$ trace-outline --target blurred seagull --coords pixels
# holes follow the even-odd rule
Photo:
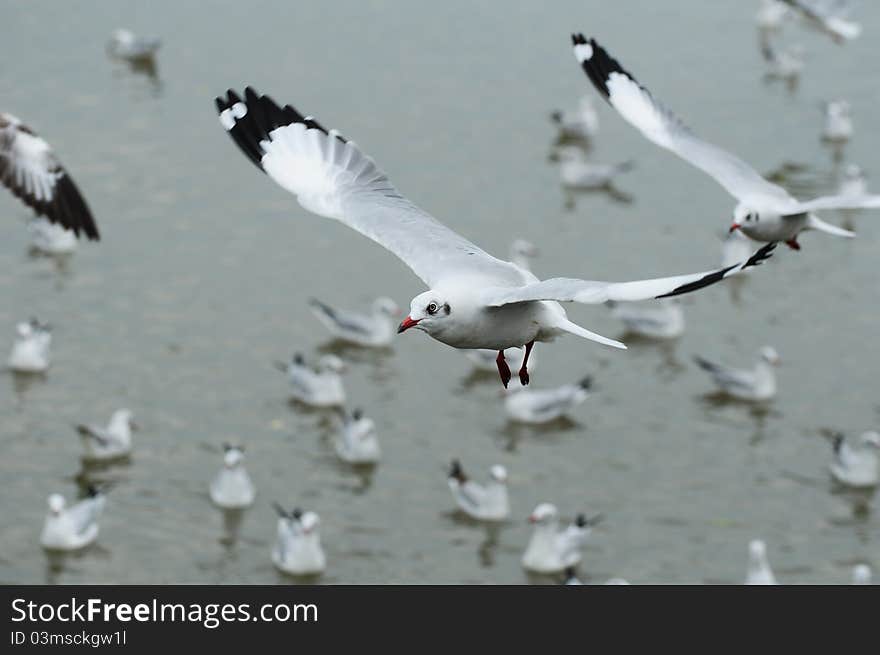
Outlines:
[[[137,429],[137,425],[134,421],[132,412],[127,409],[118,409],[113,413],[107,427],[101,427],[81,424],[75,427],[82,438],[85,451],[83,459],[87,461],[102,461],[114,459],[130,455],[132,448],[132,430]]]
[[[867,195],[867,179],[863,170],[856,164],[849,164],[844,168],[843,178],[840,183],[838,189],[838,193],[843,196],[855,197],[859,197]]]
[[[851,107],[848,101],[840,99],[829,101],[824,104],[824,117],[825,121],[822,134],[822,138],[827,141],[837,143],[843,143],[849,140],[853,136],[854,128],[851,112]],[[860,208],[858,207],[840,207],[843,208]]]
[[[684,333],[685,323],[682,307],[675,299],[671,299],[651,304],[629,304],[625,305],[612,302],[607,303],[614,317],[623,322],[627,332],[652,339],[676,339]]]
[[[781,187],[768,181],[741,159],[697,137],[676,117],[660,103],[593,39],[587,40],[581,33],[572,36],[575,56],[598,91],[623,117],[653,143],[671,151],[711,176],[738,201],[733,213],[731,231],[740,229],[753,240],[765,242],[785,241],[792,249],[800,249],[796,236],[803,230],[816,230],[843,237],[854,237],[853,233],[820,220],[811,212],[825,209],[880,208],[880,196],[865,196],[861,198],[827,196],[800,202]]]
[[[557,508],[549,503],[542,503],[535,508],[528,519],[535,527],[532,535],[522,559],[523,567],[533,572],[546,574],[560,572],[570,567],[574,567],[581,561],[581,549],[592,531],[592,527],[602,520],[602,515],[588,518],[583,514],[579,514],[574,523],[560,532],[558,524]]]
[[[576,111],[562,111],[558,110],[551,113],[551,119],[558,129],[560,137],[572,139],[589,140],[599,132],[599,121],[598,114],[589,96],[583,96],[580,100]]]
[[[366,347],[385,347],[389,346],[396,332],[396,318],[400,313],[400,308],[390,298],[380,297],[373,301],[370,313],[359,313],[335,309],[314,298],[310,299],[309,303],[315,316],[324,324],[334,337],[343,341]]]
[[[859,564],[852,567],[851,578],[851,583],[854,585],[872,585],[872,570],[867,564]]]
[[[762,38],[761,51],[767,66],[766,77],[785,80],[793,87],[803,70],[804,66],[804,50],[802,46],[795,45],[783,50],[774,47],[769,38]]]
[[[281,371],[286,373],[289,379],[292,397],[308,405],[316,407],[340,407],[344,405],[346,397],[342,382],[341,373],[345,371],[346,367],[340,358],[334,355],[325,355],[320,358],[316,371],[307,365],[302,355],[298,353],[292,357],[291,363],[276,362],[275,366]]]
[[[725,393],[737,399],[749,401],[763,401],[771,399],[776,395],[776,382],[774,368],[779,365],[780,359],[776,351],[772,347],[766,346],[760,350],[760,359],[752,370],[744,370],[731,368],[708,361],[698,356],[694,358],[699,367],[708,372],[719,389]]]
[[[510,246],[510,261],[526,271],[531,271],[531,262],[538,254],[538,250],[536,246],[530,242],[524,239],[515,239]]]
[[[845,14],[848,9],[847,3],[836,0],[783,0],[790,6],[800,13],[810,25],[830,36],[836,43],[841,44],[858,37],[861,32],[861,25],[847,18]]]
[[[764,541],[756,539],[750,542],[748,552],[749,552],[746,578],[744,584],[749,585],[776,585],[777,582],[768,562],[766,554],[766,547]]]
[[[537,390],[531,390],[520,387],[515,387],[509,390],[505,398],[505,408],[509,417],[514,421],[531,424],[540,424],[549,422],[561,417],[573,408],[583,402],[589,395],[588,390],[591,385],[591,377],[586,377],[576,384],[567,384],[553,389]]]
[[[380,460],[381,452],[374,421],[364,416],[362,409],[356,408],[350,416],[344,416],[335,444],[335,450],[340,459],[351,464],[373,464]]]
[[[774,32],[779,30],[785,20],[791,16],[791,9],[781,0],[761,0],[761,5],[755,17],[756,23],[759,29],[763,32]]]
[[[51,328],[48,324],[40,323],[38,319],[33,318],[26,322],[21,322],[16,326],[17,336],[12,348],[8,361],[8,368],[18,373],[43,373],[50,367]]]
[[[31,235],[31,245],[34,250],[50,255],[63,255],[73,253],[77,248],[77,238],[75,233],[59,224],[55,224],[43,217],[35,217],[27,224]]]
[[[99,240],[99,233],[91,213],[79,190],[46,141],[42,139],[13,115],[0,112],[0,182],[25,204],[33,209],[38,216],[43,216],[51,222],[73,231],[78,238],[82,231],[90,240]]]
[[[560,175],[563,185],[571,189],[588,190],[604,189],[610,187],[617,176],[622,173],[631,170],[634,166],[633,162],[629,161],[617,164],[601,164],[590,162],[581,148],[574,146],[566,146],[558,148],[558,154],[560,169]]]
[[[509,517],[510,510],[507,486],[507,472],[504,466],[494,464],[489,470],[490,478],[486,484],[482,485],[470,479],[464,472],[458,460],[452,460],[448,475],[448,484],[457,505],[466,514],[472,518],[485,521],[503,521]]]
[[[224,444],[223,466],[210,483],[209,494],[212,501],[216,506],[225,509],[242,509],[251,505],[255,499],[256,491],[252,481],[243,464],[244,456],[244,447]]]
[[[161,44],[161,40],[157,38],[147,38],[138,36],[126,29],[117,29],[112,34],[107,46],[108,53],[113,57],[135,63],[154,59],[155,55]]]
[[[542,281],[514,264],[496,259],[448,228],[404,198],[372,160],[354,144],[289,106],[279,107],[272,99],[246,88],[244,101],[231,89],[226,98],[216,98],[221,125],[251,161],[284,188],[296,195],[301,206],[317,214],[337,219],[394,252],[431,288],[412,300],[409,315],[399,324],[398,333],[416,327],[443,343],[459,349],[490,349],[498,351],[497,364],[502,383],[506,386],[512,376],[503,354],[506,348],[526,345],[526,355],[519,373],[521,384],[528,384],[528,354],[536,341],[548,341],[567,333],[623,349],[623,344],[588,331],[568,320],[559,302],[601,303],[611,299],[628,301],[681,294],[699,289],[759,264],[770,255],[771,244],[737,266],[698,274],[623,283],[612,283],[563,278]]]
[[[326,566],[326,559],[322,546],[318,529],[320,522],[318,515],[313,512],[302,512],[296,508],[288,513],[276,502],[274,506],[279,516],[277,527],[277,540],[272,552],[272,561],[278,569],[285,573],[293,575],[310,575],[322,573]]]
[[[848,443],[842,434],[834,434],[833,445],[833,458],[829,466],[833,478],[843,485],[856,488],[868,488],[877,486],[880,481],[880,462],[878,462],[878,450],[880,450],[880,434],[870,431],[862,434],[856,443]]]
[[[67,508],[64,496],[57,494],[51,494],[48,499],[49,513],[46,518],[40,539],[41,545],[48,550],[70,551],[80,549],[94,542],[99,532],[98,522],[103,511],[106,500],[105,495],[95,487],[89,486],[88,497]]]

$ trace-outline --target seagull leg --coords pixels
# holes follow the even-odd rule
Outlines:
[[[506,389],[511,378],[511,371],[505,359],[503,350],[499,350],[496,362],[502,383]]]
[[[795,237],[785,242],[787,246],[794,250],[798,251],[802,249],[800,245],[797,241],[797,238]]]
[[[527,365],[530,354],[534,344],[534,340],[525,345],[525,353],[519,373],[520,382],[524,386],[528,385],[530,380]]]

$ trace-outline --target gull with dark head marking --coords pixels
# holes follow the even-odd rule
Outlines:
[[[521,561],[524,568],[532,572],[545,574],[561,572],[570,567],[574,567],[581,561],[581,550],[592,531],[592,527],[602,520],[601,515],[588,518],[583,514],[579,514],[573,523],[559,531],[558,512],[556,506],[549,503],[542,503],[537,506],[529,517],[529,522],[535,526],[530,540]]]
[[[867,208],[880,208],[880,195],[856,198],[838,195],[821,197],[806,201],[797,200],[781,187],[766,180],[748,164],[734,155],[698,137],[664,106],[593,39],[587,40],[581,33],[572,36],[575,57],[597,90],[622,117],[655,144],[672,152],[712,177],[738,201],[734,210],[730,231],[741,230],[752,239],[763,242],[783,241],[793,249],[801,249],[796,239],[803,230],[816,230],[843,237],[854,237],[853,233],[820,220],[813,212],[821,210]]]
[[[274,507],[279,516],[277,527],[277,539],[271,555],[273,563],[282,572],[292,575],[314,575],[323,572],[326,566],[326,559],[322,546],[319,531],[320,520],[317,514],[310,511],[304,512],[296,508],[289,512],[283,509],[278,503],[273,503]]]
[[[829,469],[833,478],[843,485],[855,488],[869,488],[877,486],[880,481],[880,458],[877,453],[880,449],[880,434],[874,431],[869,431],[862,434],[858,440],[853,443],[848,442],[841,433],[835,434],[833,440],[833,459],[829,465]]]
[[[381,296],[373,302],[369,314],[336,309],[314,298],[310,299],[309,303],[315,315],[334,337],[342,341],[366,347],[385,347],[389,346],[396,332],[396,318],[401,312],[395,301]]]
[[[485,484],[480,484],[470,479],[465,473],[459,461],[456,459],[451,462],[447,478],[449,488],[459,509],[472,518],[484,521],[502,521],[507,519],[510,513],[510,508],[507,487],[507,472],[504,466],[494,464],[489,470],[489,481]]]
[[[8,359],[8,369],[20,373],[43,373],[49,369],[52,337],[50,324],[41,323],[37,318],[33,318],[26,322],[21,322],[16,327],[16,337]]]
[[[734,398],[747,401],[764,401],[772,399],[776,394],[777,388],[774,368],[779,365],[780,359],[775,349],[766,345],[760,351],[760,359],[752,370],[738,369],[715,363],[698,356],[694,358],[699,367],[708,372],[719,390]]]
[[[255,499],[256,491],[252,481],[244,466],[244,447],[224,443],[223,466],[210,483],[209,494],[212,501],[216,506],[225,509],[243,509],[251,505]]]
[[[288,363],[278,362],[274,363],[277,369],[287,374],[291,387],[291,397],[307,405],[320,408],[344,406],[346,398],[341,375],[347,369],[344,363],[338,356],[330,354],[324,355],[320,358],[316,370],[309,366],[302,355],[297,352]]]
[[[351,464],[374,464],[381,459],[381,451],[374,421],[365,416],[362,409],[356,407],[350,415],[345,415],[339,430],[335,444],[335,450],[340,459]]]
[[[51,494],[48,499],[49,512],[45,520],[40,539],[41,544],[46,550],[67,551],[79,550],[95,542],[99,532],[99,521],[106,502],[105,493],[91,485],[86,498],[68,507],[65,498],[60,494]]]
[[[577,139],[583,141],[587,141],[595,136],[599,130],[599,121],[598,114],[589,96],[584,96],[580,99],[577,110],[557,110],[551,113],[551,120],[558,127],[559,135],[562,139]]]
[[[137,429],[132,412],[127,409],[119,409],[114,412],[106,427],[78,424],[76,428],[82,439],[85,450],[83,459],[87,461],[105,461],[124,457],[130,454],[132,449],[132,431]]]
[[[303,208],[346,224],[396,254],[430,289],[412,299],[409,314],[400,324],[398,333],[415,328],[446,344],[458,349],[491,349],[497,351],[497,369],[505,387],[512,376],[503,354],[505,348],[526,346],[526,354],[518,375],[523,384],[528,384],[528,355],[535,342],[552,340],[563,334],[571,334],[623,349],[623,344],[589,331],[569,321],[559,302],[602,303],[608,300],[629,301],[676,295],[702,288],[759,264],[771,254],[772,243],[735,266],[696,274],[622,283],[601,282],[567,278],[540,279],[517,265],[496,259],[407,200],[373,161],[354,144],[288,105],[280,108],[271,98],[247,87],[243,100],[231,89],[225,98],[216,98],[221,125],[251,161],[281,186],[295,195]]]
[[[506,392],[505,407],[508,416],[515,422],[530,424],[541,424],[550,422],[560,418],[589,397],[588,391],[591,385],[591,377],[586,377],[576,384],[567,384],[553,389],[526,389],[522,387],[514,387]]]

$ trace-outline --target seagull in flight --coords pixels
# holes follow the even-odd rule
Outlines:
[[[769,256],[775,244],[766,245],[746,260],[733,266],[696,274],[622,283],[556,278],[543,281],[517,265],[493,257],[410,202],[392,184],[384,172],[357,145],[288,105],[280,108],[268,95],[260,95],[248,86],[242,99],[234,90],[215,100],[221,125],[251,161],[281,186],[296,196],[301,206],[316,214],[342,222],[396,254],[430,289],[412,299],[409,314],[399,325],[398,334],[416,327],[442,343],[460,349],[491,349],[498,352],[496,364],[505,388],[512,377],[504,356],[505,348],[525,346],[526,352],[518,375],[522,384],[529,384],[528,356],[535,342],[548,341],[567,333],[622,349],[625,345],[589,331],[569,321],[559,302],[602,303],[609,300],[630,301],[679,295],[708,286],[757,265]]]
[[[741,230],[752,239],[763,242],[783,241],[793,249],[800,250],[796,237],[804,230],[816,230],[843,237],[855,237],[854,233],[822,221],[813,212],[818,210],[880,208],[880,195],[868,195],[857,198],[837,195],[821,197],[805,201],[798,200],[781,187],[768,181],[748,164],[734,155],[699,138],[662,104],[593,39],[587,40],[583,34],[574,34],[572,38],[575,57],[597,90],[622,117],[655,144],[670,151],[711,176],[737,200],[730,231]]]
[[[25,204],[33,209],[38,216],[44,216],[51,222],[73,231],[78,238],[82,232],[91,240],[100,240],[99,232],[86,202],[70,176],[60,162],[47,142],[13,115],[0,112],[0,182]]]

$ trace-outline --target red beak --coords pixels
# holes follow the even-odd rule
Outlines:
[[[403,332],[415,326],[419,323],[421,319],[414,320],[408,316],[400,324],[397,330],[398,334]]]
[[[737,230],[741,228],[741,225],[737,223],[733,223],[729,229],[729,233],[732,233]]]

